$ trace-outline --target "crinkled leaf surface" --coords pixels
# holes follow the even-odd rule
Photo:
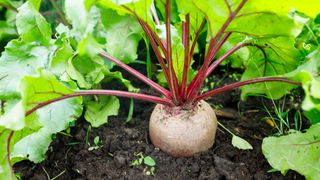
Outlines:
[[[85,34],[87,30],[88,29],[89,29],[88,25],[90,20],[91,20],[88,15],[88,11],[86,9],[84,2],[84,0],[66,0],[65,2],[65,6],[66,16],[70,21],[73,27],[73,30],[78,33],[77,35],[81,36],[81,34]]]
[[[65,2],[65,6],[66,16],[72,25],[72,30],[68,29],[68,27],[60,25],[59,30],[63,30],[67,35],[72,37],[78,42],[86,38],[90,35],[95,38],[98,42],[101,41],[105,44],[105,36],[106,36],[104,28],[101,22],[101,15],[99,9],[94,6],[89,5],[86,9],[85,0],[76,0],[78,1],[70,0],[66,0]]]
[[[2,126],[8,129],[17,130],[24,128],[25,124],[24,120],[25,118],[25,114],[24,116],[25,110],[25,109],[21,101],[16,99],[10,99],[4,103],[4,108],[5,112],[4,114],[0,116],[0,126]]]
[[[264,155],[273,168],[279,170],[284,175],[289,169],[294,170],[298,172],[306,177],[306,179],[315,180],[320,178],[320,138],[319,134],[320,128],[320,124],[316,124],[318,125],[314,125],[304,133],[298,132],[284,136],[280,137],[268,137],[263,140],[262,146],[262,150]]]
[[[71,78],[77,81],[78,85],[82,88],[86,89],[90,89],[93,85],[97,84],[103,80],[104,78],[104,70],[108,68],[104,65],[104,61],[100,58],[101,57],[95,56],[95,58],[91,58],[87,56],[77,56],[74,58],[69,59],[66,69]]]
[[[86,106],[85,119],[89,122],[90,122],[93,127],[98,127],[108,122],[108,117],[114,115],[118,115],[118,111],[120,106],[119,99],[113,96],[101,96],[94,100],[87,102],[86,101],[85,108]]]
[[[39,122],[29,126],[29,128],[24,129],[20,132],[25,134],[24,130],[28,132],[27,135],[16,143],[11,153],[11,157],[15,163],[16,162],[24,159],[28,159],[34,162],[40,162],[44,160],[45,154],[52,140],[52,135],[68,128],[71,122],[76,120],[82,113],[82,98],[73,98],[57,102],[44,107],[38,110],[27,118],[26,121]],[[42,102],[62,96],[64,94],[72,93],[73,91],[59,81],[49,72],[41,72],[38,77],[28,76],[24,77],[22,81],[22,101],[25,107],[29,110],[33,107]]]
[[[54,52],[54,54],[51,54],[50,59],[51,57],[50,63],[49,61],[50,72],[54,73],[54,74],[62,79],[67,76],[68,76],[66,72],[66,68],[68,60],[74,55],[74,52],[69,42],[66,38],[62,37],[61,37],[55,41],[55,45],[57,48]]]
[[[100,44],[89,34],[83,38],[79,43],[77,49],[77,51],[80,56],[84,56],[87,55],[92,58],[96,58],[94,57],[97,56],[100,51],[101,53],[103,45]]]
[[[49,49],[46,47],[38,45],[34,43],[27,43],[22,41],[16,40],[12,40],[6,47],[0,59],[0,97],[7,97],[13,95],[18,95],[19,87],[18,87],[20,80],[23,76],[28,75],[37,74],[36,70],[41,67],[46,67],[48,62]]]
[[[312,53],[307,57],[306,62],[301,65],[295,70],[285,75],[287,77],[295,80],[301,82],[305,93],[305,98],[302,104],[302,108],[306,111],[307,116],[308,116],[310,121],[314,124],[320,122],[320,116],[318,116],[320,111],[320,80],[319,75],[320,63],[319,58],[320,60],[320,50],[318,49]]]
[[[105,48],[110,55],[120,60],[125,63],[130,63],[137,59],[137,54],[138,44],[142,37],[142,29],[139,24],[134,17],[129,15],[119,16],[115,11],[111,10],[102,10],[102,16],[101,16],[103,24],[107,31]]]
[[[51,39],[51,35],[52,33],[50,25],[46,21],[32,4],[28,2],[27,2],[19,8],[19,12],[16,17],[16,24],[18,32],[21,36],[24,41],[29,42],[39,42],[43,44],[44,45],[49,45]]]
[[[86,56],[77,56],[74,58],[69,59],[66,69],[67,72],[70,77],[74,80],[76,80],[79,87],[86,89],[89,89],[96,85],[97,85],[102,82],[106,82],[106,83],[113,79],[118,80],[124,85],[128,88],[129,91],[132,91],[137,92],[138,90],[131,85],[130,81],[127,80],[123,78],[120,72],[111,72],[108,70],[108,66],[106,65],[104,60],[100,57],[99,56],[95,56],[91,58],[85,55]]]

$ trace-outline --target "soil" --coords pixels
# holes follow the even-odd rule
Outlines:
[[[20,174],[22,179],[39,180],[53,178],[65,180],[82,180],[87,179],[91,180],[108,179],[196,179],[230,180],[237,179],[243,180],[256,179],[260,180],[275,179],[305,179],[295,172],[289,171],[284,177],[278,172],[269,173],[268,171],[272,169],[264,157],[261,151],[261,143],[263,138],[274,133],[274,129],[267,123],[261,119],[268,115],[257,108],[262,105],[259,98],[250,98],[245,102],[239,101],[239,90],[218,95],[207,101],[216,107],[222,107],[221,111],[233,114],[235,118],[218,117],[219,121],[236,134],[245,139],[253,146],[253,150],[239,150],[231,145],[231,135],[221,128],[218,130],[214,146],[207,151],[197,154],[192,157],[184,158],[174,158],[162,152],[153,146],[149,138],[148,131],[148,126],[149,118],[155,104],[139,101],[135,101],[133,118],[129,123],[125,123],[127,116],[129,100],[125,99],[120,99],[122,105],[119,116],[109,118],[109,123],[99,128],[93,128],[89,131],[89,124],[82,118],[78,121],[76,126],[71,129],[71,137],[59,133],[47,153],[47,157],[45,161],[39,164],[34,164],[27,161],[16,164],[14,168],[16,173]],[[131,165],[133,160],[138,159],[137,153],[152,157],[156,162],[153,175],[147,175],[151,168],[145,165]],[[89,146],[86,140],[92,145],[95,137],[99,136],[100,141],[96,149],[89,151]],[[228,83],[227,79],[224,83]]]

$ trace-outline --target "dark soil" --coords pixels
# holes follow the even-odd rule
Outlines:
[[[253,145],[254,149],[249,151],[238,150],[231,145],[231,136],[223,130],[218,131],[215,144],[209,151],[201,153],[189,158],[173,158],[155,148],[151,143],[148,136],[148,120],[151,112],[154,105],[143,102],[136,102],[135,107],[134,117],[129,124],[125,124],[126,116],[126,112],[122,111],[118,117],[111,118],[109,124],[96,129],[92,129],[88,137],[90,144],[93,144],[93,139],[99,135],[101,142],[101,147],[92,151],[88,151],[89,146],[86,143],[86,136],[88,128],[88,124],[82,120],[71,131],[72,138],[64,135],[58,135],[47,154],[47,159],[43,163],[36,165],[26,162],[19,163],[15,166],[16,172],[21,174],[24,179],[33,179],[37,180],[46,179],[48,175],[52,178],[63,172],[63,174],[56,179],[90,179],[94,180],[99,179],[303,179],[302,177],[293,172],[289,172],[285,177],[278,173],[268,173],[267,171],[271,169],[261,152],[261,144],[262,138],[272,132],[272,128],[262,121],[260,121],[261,113],[253,111],[249,111],[243,115],[238,119],[226,119],[220,118],[220,122],[234,132],[247,140]],[[133,160],[138,158],[135,154],[140,152],[150,156],[155,160],[156,164],[153,177],[145,175],[148,169],[145,165],[133,166],[130,165]],[[230,100],[229,95],[223,94],[220,99]]]
[[[218,118],[220,122],[236,134],[250,142],[254,150],[239,150],[231,145],[231,136],[221,128],[217,131],[216,141],[213,147],[206,152],[200,153],[188,158],[174,158],[162,152],[153,146],[148,135],[148,121],[154,105],[150,103],[135,101],[134,114],[132,121],[126,124],[125,122],[128,110],[127,104],[130,102],[126,99],[121,99],[122,105],[119,116],[110,118],[108,124],[98,128],[92,128],[90,132],[88,131],[89,125],[85,120],[80,119],[75,127],[71,128],[71,137],[59,134],[57,136],[49,150],[45,161],[36,165],[29,162],[22,162],[15,165],[15,172],[21,175],[22,179],[30,179],[39,180],[53,178],[65,180],[86,179],[96,180],[103,179],[210,179],[228,180],[237,179],[243,180],[256,179],[260,180],[271,179],[305,179],[297,173],[290,171],[285,177],[278,173],[268,173],[271,168],[264,157],[261,151],[261,143],[263,138],[274,133],[274,128],[261,119],[268,115],[258,109],[261,105],[258,98],[249,98],[246,103],[239,101],[239,92],[228,92],[216,96],[207,101],[216,107],[223,107],[221,111],[227,111],[237,117],[232,119],[222,117]],[[147,175],[147,171],[151,168],[144,165],[131,166],[133,160],[138,159],[137,153],[152,157],[156,163],[154,171],[154,175]],[[97,149],[90,151],[88,150],[89,146],[86,140],[92,145],[95,137],[99,136],[101,141]],[[224,83],[228,83],[227,79]]]

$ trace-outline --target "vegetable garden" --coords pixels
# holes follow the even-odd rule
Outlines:
[[[316,0],[184,0],[180,1],[166,0],[0,0],[0,44],[1,48],[0,67],[0,179],[113,179],[117,178],[134,179],[154,178],[159,179],[273,179],[277,178],[292,179],[320,179],[320,81],[319,77],[320,61],[320,2]]]

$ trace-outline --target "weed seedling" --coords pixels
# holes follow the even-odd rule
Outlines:
[[[149,176],[150,175],[154,175],[155,166],[156,164],[153,158],[149,156],[144,156],[142,152],[139,153],[135,153],[134,155],[139,158],[134,160],[133,160],[131,164],[131,166],[135,166],[144,165],[142,164],[146,165],[145,169],[144,170],[144,174]]]
[[[88,148],[88,151],[91,151],[96,150],[102,147],[103,146],[100,141],[100,137],[98,136],[97,135],[94,139],[94,144]]]

